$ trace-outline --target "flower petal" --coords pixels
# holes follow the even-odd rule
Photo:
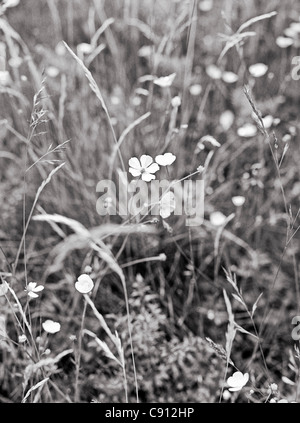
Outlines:
[[[157,163],[155,163],[151,164],[151,165],[147,167],[146,172],[149,173],[156,173],[159,169],[159,167]]]
[[[129,160],[128,164],[129,162],[129,166],[135,169],[140,169],[141,167],[140,161],[139,161],[137,157],[133,157]]]
[[[140,158],[140,162],[143,169],[144,167],[144,169],[151,165],[152,161],[153,163],[153,158],[151,156],[147,155],[142,155]]]
[[[151,180],[155,179],[155,175],[152,174],[147,172],[144,172],[142,175],[142,180],[146,182],[150,182]]]
[[[137,177],[141,175],[141,171],[137,169],[131,168],[129,168],[129,172],[135,177]]]
[[[36,282],[29,282],[27,286],[27,290],[31,290],[35,289],[35,288],[37,284]]]
[[[34,292],[39,292],[43,290],[44,290],[44,286],[40,285],[38,286],[34,289]]]
[[[38,298],[38,294],[34,293],[33,291],[29,291],[27,295],[32,298]]]

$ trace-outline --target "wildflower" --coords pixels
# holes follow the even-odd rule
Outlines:
[[[28,340],[27,339],[26,335],[22,334],[24,335],[20,335],[18,338],[18,342],[20,343],[24,343]]]
[[[11,81],[10,75],[8,71],[4,70],[2,71],[0,71],[0,86],[5,86],[9,85],[9,84]]]
[[[56,78],[59,74],[60,72],[58,68],[54,66],[48,66],[45,71],[48,76],[52,78]]]
[[[294,41],[292,38],[280,36],[276,38],[276,44],[281,48],[287,48],[292,45],[293,45]]]
[[[3,3],[4,8],[14,7],[18,5],[20,1],[21,0],[4,0],[4,5]]]
[[[221,145],[213,136],[209,135],[204,135],[200,140],[197,145],[198,149],[203,150],[204,148],[204,142],[206,142],[210,144],[214,147],[218,147],[217,148],[221,147]]]
[[[249,71],[252,76],[256,78],[264,76],[268,70],[268,66],[263,63],[258,63],[254,64],[249,67]]]
[[[83,294],[89,293],[93,288],[94,286],[94,284],[92,280],[89,275],[85,274],[83,274],[79,276],[77,282],[75,283],[75,287],[77,291]]]
[[[238,75],[233,72],[225,71],[224,73],[223,71],[222,77],[223,81],[230,84],[233,83],[237,82],[239,78],[238,79]]]
[[[277,391],[278,389],[278,385],[275,383],[271,383],[270,386],[271,391]]]
[[[28,296],[32,298],[37,298],[38,296],[37,292],[41,292],[44,288],[44,286],[40,285],[38,285],[38,287],[36,282],[29,282],[27,286],[24,291],[26,291]]]
[[[232,125],[234,121],[235,116],[231,110],[225,110],[221,115],[219,121],[224,131],[225,131],[229,130]]]
[[[159,169],[159,167],[157,163],[153,163],[153,159],[151,156],[147,155],[142,155],[139,160],[138,158],[134,157],[129,160],[129,172],[135,177],[141,176],[144,181],[148,182],[154,179],[155,179],[155,177],[154,173],[156,173]]]
[[[176,76],[176,73],[172,73],[172,74],[163,77],[157,78],[154,80],[154,84],[155,84],[163,88],[171,86]]]
[[[160,202],[160,216],[163,218],[168,218],[175,209],[175,197],[173,192],[167,192],[162,198]]]
[[[46,321],[42,323],[42,326],[45,331],[51,334],[54,334],[60,331],[61,327],[60,323],[52,321],[53,320],[46,320]]]
[[[226,401],[230,399],[231,395],[229,391],[228,390],[224,390],[223,395],[223,399]]]
[[[172,98],[171,103],[172,107],[174,108],[178,108],[181,104],[181,98],[178,96],[176,96]]]
[[[189,90],[191,95],[193,96],[197,96],[201,94],[202,90],[202,86],[199,84],[195,84],[191,86],[190,86]]]
[[[209,77],[216,80],[221,79],[222,75],[222,71],[216,65],[212,64],[206,67],[206,72]]]
[[[91,44],[85,43],[81,43],[77,45],[77,51],[79,56],[82,56],[86,54],[90,54],[93,50],[93,46]]]
[[[245,197],[241,196],[235,196],[231,198],[233,199],[232,200],[233,204],[237,207],[241,207],[245,202]]]
[[[225,223],[226,219],[226,217],[222,212],[218,211],[211,213],[210,218],[210,222],[215,226],[221,226]]]
[[[227,383],[230,386],[229,391],[233,392],[238,391],[240,391],[247,383],[249,379],[249,374],[247,373],[244,374],[238,371],[228,378]]]
[[[255,136],[257,133],[257,128],[254,124],[250,123],[246,123],[246,124],[239,128],[238,127],[237,133],[240,137],[244,137],[246,138]]]
[[[155,161],[161,166],[167,166],[173,164],[173,162],[176,160],[176,156],[171,153],[166,153],[163,155],[159,155],[155,157]]]
[[[3,296],[5,296],[7,294],[8,290],[8,284],[5,280],[4,283],[0,284],[0,297]]]

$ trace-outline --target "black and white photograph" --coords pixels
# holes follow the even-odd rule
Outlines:
[[[295,0],[0,0],[0,404],[92,404],[101,421],[199,420],[199,404],[263,404],[300,403],[300,1]]]

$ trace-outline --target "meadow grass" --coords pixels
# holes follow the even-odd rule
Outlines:
[[[0,214],[0,402],[58,403],[103,402],[211,402],[299,402],[299,353],[298,318],[300,314],[299,270],[299,159],[299,84],[297,68],[300,40],[300,8],[297,1],[215,0],[164,1],[137,0],[27,1],[0,7]],[[99,181],[110,180],[123,192],[129,190],[124,174],[130,180],[143,180],[149,187],[151,177],[169,181],[165,192],[156,191],[158,202],[147,202],[144,215],[135,203],[132,215],[98,213]],[[187,227],[185,215],[169,214],[178,198],[172,194],[175,182],[203,180],[205,193],[203,223]],[[111,209],[115,204],[107,196],[105,206]],[[147,162],[150,155],[160,166]],[[118,197],[117,207],[126,207]]]

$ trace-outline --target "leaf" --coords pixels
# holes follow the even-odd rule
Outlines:
[[[251,25],[259,21],[266,19],[268,19],[278,14],[276,13],[278,12],[275,11],[265,14],[252,18],[244,23],[240,27],[237,31],[236,33],[240,33],[245,29]]]
[[[263,294],[263,291],[259,296],[255,302],[252,307],[251,317],[253,317],[254,314],[256,309],[257,309],[257,306],[259,301]]]
[[[257,340],[259,341],[259,338],[257,336],[246,330],[242,327],[239,325],[235,323],[235,327],[239,332],[247,334],[253,337]]]
[[[232,293],[232,296],[239,302],[244,306],[245,306],[245,304],[243,300],[236,294]]]
[[[107,342],[102,341],[92,332],[88,330],[83,330],[85,331],[83,332],[93,337],[96,342],[102,349],[107,357],[115,361],[122,367],[122,364],[115,356],[111,351],[106,343]],[[116,341],[117,343],[117,340]]]
[[[43,386],[49,379],[49,377],[46,378],[36,384],[28,390],[25,396],[22,401],[22,403],[24,403],[28,400],[27,399],[31,393],[32,392],[37,389]]]
[[[236,333],[236,325],[234,320],[234,316],[232,310],[231,304],[226,292],[224,288],[223,293],[225,302],[229,318],[229,323],[227,328],[226,337],[226,348],[227,362],[229,363],[232,346]]]

